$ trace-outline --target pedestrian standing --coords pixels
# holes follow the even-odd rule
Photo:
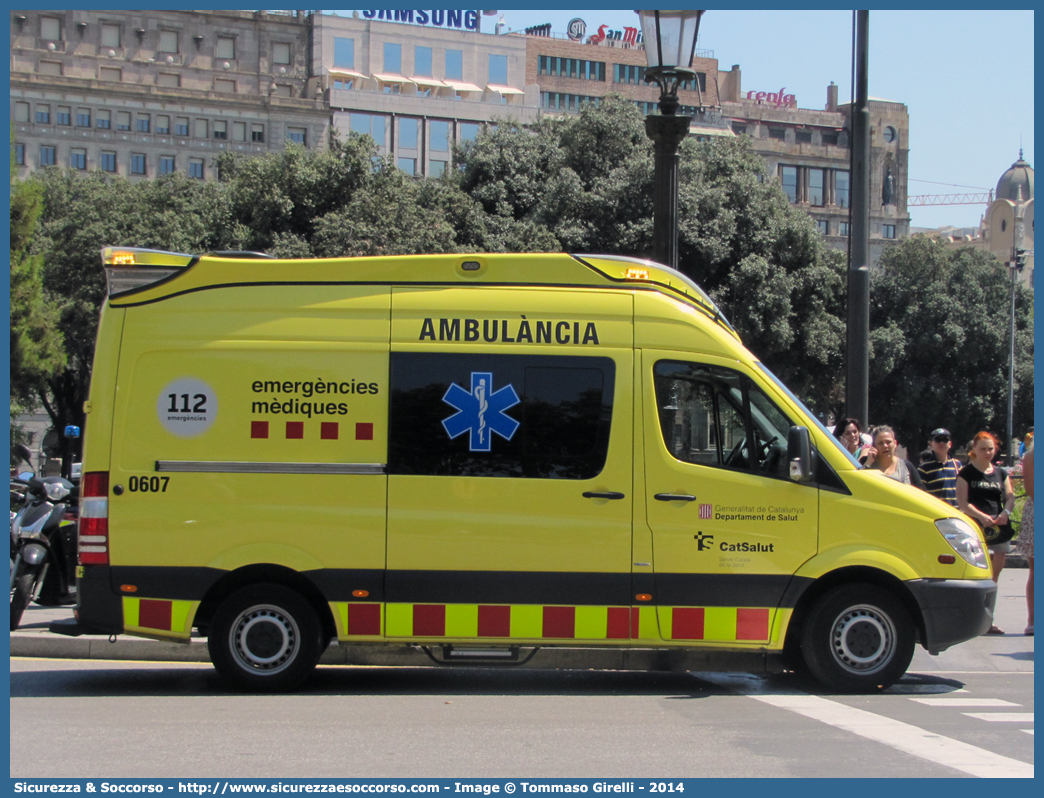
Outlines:
[[[852,456],[861,461],[868,447],[863,441],[862,430],[859,421],[853,418],[843,418],[835,425],[834,434],[844,447]]]
[[[1022,513],[1018,544],[1018,551],[1028,559],[1029,572],[1026,587],[1026,595],[1028,615],[1028,624],[1025,630],[1025,635],[1034,636],[1034,557],[1033,526],[1034,522],[1033,447],[1031,438],[1023,458],[1023,476],[1026,498]]]
[[[924,486],[917,469],[909,460],[897,456],[898,443],[893,428],[883,425],[877,427],[874,432],[873,445],[867,452],[866,459],[866,467],[880,471],[890,478],[905,484],[910,484],[923,490]]]
[[[929,447],[932,457],[918,466],[918,471],[926,490],[953,507],[958,507],[956,491],[957,476],[962,467],[959,461],[950,456],[952,437],[949,431],[943,427],[932,431],[929,437]]]
[[[999,577],[1010,549],[1010,516],[1014,506],[1014,495],[1007,471],[991,462],[998,448],[998,442],[990,432],[982,431],[975,435],[969,448],[969,463],[959,472],[957,482],[957,494],[958,508],[978,523],[987,535],[994,581],[999,583]],[[1002,629],[993,624],[986,634],[995,635],[1005,634]],[[997,542],[989,543],[991,536]],[[1003,534],[999,534],[999,530],[1008,530]]]

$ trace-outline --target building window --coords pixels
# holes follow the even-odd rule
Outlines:
[[[15,102],[14,116],[15,122],[23,122],[28,123],[30,119],[30,105],[26,102]]]
[[[538,61],[538,73],[552,76],[567,77],[585,80],[605,81],[606,66],[604,62],[549,56],[539,56]],[[614,73],[618,78],[622,73],[625,77],[630,73],[625,69],[621,69],[626,65],[615,65]],[[505,59],[504,68],[505,77],[503,81],[489,81],[499,83],[506,83],[506,56],[501,56]],[[638,67],[634,67],[634,74],[638,74]],[[633,82],[625,80],[618,80],[615,82]],[[643,76],[645,68],[640,68]]]
[[[430,137],[430,149],[434,152],[449,152],[449,122],[440,120],[435,120],[430,123],[429,133]]]
[[[838,146],[838,133],[822,133],[822,144],[825,146]]]
[[[67,106],[57,106],[56,111],[56,124],[62,126],[71,126],[71,108]]]
[[[287,65],[291,64],[291,45],[288,43],[278,43],[273,43],[273,63]]]
[[[61,76],[63,73],[62,63],[55,61],[39,61],[37,72],[42,75]]]
[[[111,112],[107,110],[99,110],[96,115],[96,124],[98,129],[103,129],[107,130],[111,128]]]
[[[402,45],[397,43],[385,42],[383,48],[383,68],[385,72],[396,74],[401,74],[401,57]]]
[[[638,85],[644,85],[644,78],[646,67],[637,65],[619,64],[614,64],[614,82]]]
[[[818,232],[822,235],[828,235],[829,229],[829,222],[826,220],[816,220],[816,224]]]
[[[70,151],[70,168],[83,171],[87,169],[87,157],[86,150],[81,148],[75,148]]]
[[[156,82],[158,86],[166,88],[180,88],[181,84],[181,78],[179,74],[173,73],[158,73]]]
[[[735,123],[735,121],[732,125],[732,129],[735,135],[747,135],[747,126],[744,124]]]
[[[397,166],[400,170],[411,176],[416,174],[416,159],[410,158],[398,158]]]
[[[431,160],[429,172],[431,177],[441,177],[446,171],[449,163],[445,160]]]
[[[78,108],[76,116],[76,127],[91,128],[91,114],[90,109],[82,108]]]
[[[41,145],[39,149],[39,164],[41,167],[52,166],[56,164],[56,149],[54,146],[46,145]]]
[[[599,97],[551,92],[541,92],[541,105],[545,108],[572,113],[579,112],[583,105],[589,103],[597,106],[600,101]],[[656,102],[642,103],[636,100],[636,105],[647,115],[658,112]]]
[[[245,142],[246,140],[246,123],[242,122],[233,122],[232,137],[234,141]]]
[[[264,124],[253,124],[251,128],[251,142],[256,143],[262,143],[265,141]]]
[[[18,165],[25,165],[25,145],[21,143],[16,143],[14,152],[15,162]]]
[[[223,120],[215,120],[213,123],[213,136],[215,140],[227,140],[227,122]]]
[[[447,49],[445,52],[445,78],[449,80],[463,80],[462,64],[463,60],[463,51]]]
[[[236,91],[236,80],[220,79],[215,79],[214,86],[216,92],[225,93],[230,93],[234,94]]]
[[[415,46],[414,51],[414,75],[419,76],[428,77],[432,77],[432,48],[425,46]]]
[[[354,39],[339,37],[335,37],[334,42],[334,67],[341,67],[354,68]]]
[[[234,37],[224,36],[217,36],[216,53],[217,58],[234,60],[236,57],[236,43]]]
[[[898,134],[895,128],[891,126],[885,126],[883,133],[883,137],[886,143],[891,143],[895,142],[898,137]]]
[[[888,239],[896,239],[896,225],[892,224],[884,224],[882,227],[883,234],[883,238]]]
[[[121,111],[117,113],[117,120],[116,129],[119,131],[128,131],[132,128],[130,124],[131,120],[130,113]]]
[[[49,41],[61,41],[61,22],[59,18],[54,17],[42,16],[40,21],[41,29],[41,39]]]
[[[768,132],[769,138],[783,141],[785,138],[785,129],[777,128],[769,128]]]
[[[795,139],[797,143],[811,143],[812,139],[812,135],[811,131],[802,131],[800,130],[795,132]]]
[[[706,92],[706,73],[698,72],[694,80],[681,81],[679,84],[679,89],[694,91],[698,90],[702,92]]]
[[[822,206],[825,204],[824,183],[824,170],[813,168],[808,170],[809,188],[808,202],[814,206]]]
[[[134,175],[146,175],[146,156],[142,153],[132,153],[130,157],[130,173]]]
[[[461,122],[459,126],[459,135],[461,141],[475,141],[479,132],[479,123],[473,123]]]
[[[403,149],[417,149],[418,143],[419,120],[415,118],[400,117],[398,123],[398,131],[399,147]]]
[[[849,236],[849,222],[839,222],[839,235],[845,237]]]
[[[506,85],[508,80],[507,75],[507,55],[488,54],[488,83],[499,85]]]
[[[350,116],[350,130],[357,133],[370,136],[378,146],[383,148],[385,145],[385,129],[386,117],[379,115],[368,114],[362,113],[352,113]]]
[[[787,166],[781,166],[781,171],[782,187],[788,198],[791,203],[796,203],[798,200],[798,172],[797,167]]]
[[[289,84],[276,84],[274,91],[275,96],[286,97],[292,97],[292,86]]]
[[[36,107],[35,120],[37,124],[50,124],[50,105],[37,105]]]
[[[841,208],[847,208],[850,204],[850,189],[849,172],[839,170],[835,172],[835,204]]]
[[[353,89],[354,83],[354,79],[346,79],[336,78],[333,83],[333,88],[339,90],[349,90]]]
[[[186,117],[175,117],[175,135],[180,136],[189,136],[189,119]]]
[[[196,179],[204,180],[204,160],[197,158],[190,158],[188,164],[188,177]]]
[[[209,124],[207,119],[196,119],[195,122],[194,134],[196,138],[202,138],[204,139],[209,138]]]
[[[117,170],[117,157],[115,151],[103,151],[100,155],[100,167],[104,172],[115,173]]]
[[[122,71],[120,68],[112,67],[99,67],[99,80],[105,81],[120,82],[122,81]]]
[[[150,131],[151,123],[150,116],[146,114],[141,114],[137,116],[136,125],[136,131],[142,133],[149,133]]]
[[[159,157],[159,175],[167,175],[173,173],[176,169],[176,157],[172,155],[163,155]]]
[[[159,39],[158,52],[167,53],[179,53],[179,35],[178,31],[162,30],[159,33]]]
[[[100,41],[102,47],[115,48],[121,47],[121,30],[119,25],[113,24],[107,24],[103,23],[101,26],[101,36]]]
[[[286,134],[286,139],[291,142],[304,146],[306,143],[306,129],[298,127],[287,127]]]
[[[167,135],[170,133],[170,115],[157,115],[156,133]]]

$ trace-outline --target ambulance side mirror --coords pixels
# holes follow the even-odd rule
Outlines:
[[[789,465],[789,475],[791,480],[797,482],[806,482],[812,480],[812,467],[811,444],[809,431],[806,427],[792,426],[789,431],[787,453]]]

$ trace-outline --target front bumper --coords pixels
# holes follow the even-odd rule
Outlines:
[[[993,623],[997,586],[993,580],[935,580],[923,579],[907,581],[907,585],[919,605],[924,622],[925,638],[921,643],[929,653],[934,655],[956,644],[976,637],[986,632]]]

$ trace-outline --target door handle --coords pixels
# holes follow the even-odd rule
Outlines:
[[[583,498],[596,499],[620,500],[625,498],[625,494],[618,492],[595,492],[587,491],[582,494]]]
[[[696,501],[696,497],[692,495],[686,494],[658,493],[653,496],[656,500],[668,502],[677,501],[691,502]]]

